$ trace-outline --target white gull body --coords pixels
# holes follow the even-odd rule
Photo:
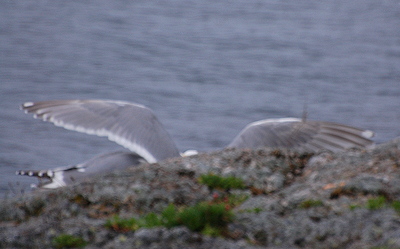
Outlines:
[[[37,186],[43,188],[55,188],[65,186],[91,176],[140,164],[140,162],[145,161],[152,163],[168,158],[177,157],[181,155],[172,139],[150,109],[142,105],[122,101],[102,100],[53,100],[55,101],[29,102],[24,103],[21,108],[27,113],[33,113],[35,118],[54,123],[57,126],[84,133],[105,137],[129,149],[132,152],[116,152],[103,154],[81,164],[48,170],[30,171],[16,171],[20,175],[34,176],[47,180]],[[297,149],[312,152],[323,150],[336,152],[355,147],[368,147],[374,143],[370,138],[375,134],[371,131],[330,122],[318,121],[307,121],[295,118],[283,118],[281,119],[267,119],[254,122],[245,127],[227,147],[232,148],[252,148],[265,147]]]

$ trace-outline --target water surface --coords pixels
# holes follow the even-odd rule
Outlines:
[[[268,1],[243,0],[225,1],[104,1],[47,1],[18,0],[3,2],[0,11],[0,91],[1,95],[0,128],[0,195],[18,193],[36,180],[13,175],[17,169],[42,169],[79,163],[101,153],[121,148],[105,139],[65,130],[35,119],[17,109],[22,102],[55,99],[83,99],[92,98],[125,100],[143,104],[152,108],[176,142],[180,150],[193,149],[207,151],[223,148],[249,122],[266,118],[287,117],[301,117],[305,102],[308,106],[309,118],[338,122],[374,130],[376,142],[384,142],[400,135],[400,1],[355,0],[351,1],[340,0],[327,3],[308,0]]]

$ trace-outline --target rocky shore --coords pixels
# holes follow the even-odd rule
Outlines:
[[[38,191],[0,201],[0,248],[64,248],[71,247],[96,248],[259,248],[400,248],[400,138],[368,150],[352,150],[336,154],[325,152],[314,154],[270,149],[248,150],[228,150],[182,158],[172,159],[153,164],[146,164],[88,180],[82,183],[50,191]],[[117,218],[124,221],[134,217],[139,220],[150,213],[157,217],[170,205],[179,210],[202,203],[211,204],[217,201],[227,206],[226,210],[233,214],[232,219],[216,227],[222,231],[217,234],[206,229],[195,231],[186,225],[164,226],[133,226],[129,229],[121,229],[121,225],[109,222]],[[243,181],[244,186],[237,189],[212,187],[199,180],[201,176],[209,174],[222,177],[234,177]],[[73,239],[77,244],[70,244]]]

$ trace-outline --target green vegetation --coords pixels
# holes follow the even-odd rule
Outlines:
[[[249,195],[247,194],[230,194],[230,195],[223,198],[220,198],[219,202],[221,202],[226,203],[227,207],[233,208],[240,205],[241,204],[249,198]],[[214,201],[218,201],[219,196],[214,199]]]
[[[300,208],[307,209],[313,207],[323,206],[323,202],[321,200],[317,200],[309,199],[307,200],[306,200],[300,203],[298,207]]]
[[[383,196],[377,196],[379,197],[369,199],[367,202],[366,207],[369,209],[374,210],[382,208],[386,205],[386,198]]]
[[[212,201],[206,201],[198,203],[192,206],[180,207],[170,204],[159,214],[154,213],[150,213],[141,217],[135,217],[126,219],[116,216],[106,221],[105,227],[121,232],[134,231],[140,228],[149,228],[161,226],[169,228],[176,226],[182,225],[187,227],[191,230],[212,236],[219,236],[225,233],[227,224],[232,221],[234,217],[232,209],[245,201],[249,196],[246,194],[214,193]],[[228,177],[222,177],[210,173],[205,175],[200,175],[199,182],[207,186],[211,189],[218,189],[226,191],[233,189],[244,189],[245,185],[243,180],[232,176]]]
[[[367,202],[367,208],[372,210],[381,209],[379,208],[389,207],[393,208],[396,212],[400,214],[400,201],[398,200],[391,201],[387,200],[384,196],[377,196],[379,197],[369,199]]]
[[[259,207],[254,207],[256,208],[252,208],[239,210],[239,213],[255,213],[257,214],[263,211],[263,209]]]
[[[82,248],[86,246],[87,244],[87,242],[83,239],[80,237],[75,236],[67,234],[61,234],[53,239],[53,246],[56,248]]]
[[[371,198],[367,200],[367,202],[365,206],[368,209],[373,210],[377,210],[382,208],[386,208],[388,207],[393,208],[400,216],[400,202],[399,200],[395,200],[393,201],[387,200],[385,196],[379,196],[377,197]],[[353,209],[362,207],[363,206],[357,205],[350,205],[349,207],[352,211]]]
[[[228,204],[223,203],[216,203],[202,202],[192,206],[180,209],[176,208],[172,203],[164,209],[160,215],[154,213],[150,213],[142,217],[138,218],[123,219],[118,216],[115,216],[106,222],[105,226],[113,229],[117,231],[124,232],[132,230],[136,230],[143,227],[148,228],[160,226],[164,226],[168,228],[180,225],[184,225],[193,231],[201,232],[205,234],[216,236],[222,233],[228,223],[232,221],[234,216]]]
[[[208,173],[210,174],[205,174],[200,176],[199,178],[199,182],[209,187],[211,190],[216,189],[220,189],[228,191],[232,189],[243,189],[245,188],[245,184],[243,180],[239,178],[232,176],[224,177],[216,175],[212,173]]]
[[[394,210],[399,214],[400,214],[400,201],[396,200],[392,202],[391,205]]]
[[[220,229],[225,228],[227,224],[233,220],[233,214],[231,210],[223,203],[218,203],[212,204],[203,202],[191,207],[186,208],[177,214],[177,221],[183,225],[187,226],[190,230],[199,232],[201,231],[210,233],[210,229],[214,231],[211,233],[215,233],[219,234]]]
[[[350,210],[354,210],[358,208],[361,208],[361,206],[356,204],[353,204],[349,206]]]
[[[112,218],[107,220],[106,224],[105,225],[106,227],[111,228],[117,231],[124,232],[130,231],[132,230],[136,230],[139,228],[137,219],[133,218],[125,219],[120,218],[118,215],[116,215]]]
[[[177,209],[171,204],[164,209],[160,216],[154,213],[150,213],[144,216],[139,218],[135,218],[123,219],[118,216],[117,215],[110,219],[106,222],[105,226],[121,232],[134,231],[140,228],[150,228],[155,227],[164,226],[168,228],[179,225],[177,218]]]

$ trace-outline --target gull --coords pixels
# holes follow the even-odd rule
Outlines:
[[[92,135],[103,136],[130,150],[103,154],[82,163],[75,165],[45,170],[19,170],[15,174],[37,177],[46,181],[35,186],[41,188],[57,188],[81,181],[89,177],[118,169],[122,169],[137,165],[143,162],[154,163],[165,159],[196,154],[193,150],[181,154],[170,136],[151,109],[142,105],[130,102],[110,100],[50,100],[52,101],[28,102],[24,103],[21,107],[26,113],[33,113],[35,118],[50,122],[57,126]],[[372,146],[374,133],[371,131],[332,122],[316,121],[294,118],[281,118],[279,119],[265,119],[248,124],[233,140],[226,148],[253,148],[266,147],[300,150],[310,152],[317,152],[323,150],[334,152],[340,152],[354,147],[365,148]]]
[[[93,158],[82,163],[70,166],[60,167],[44,170],[36,170],[22,171],[24,170],[17,171],[17,175],[25,175],[38,178],[40,180],[39,184],[32,184],[31,187],[33,188],[52,189],[62,187],[80,182],[85,179],[98,175],[101,173],[108,173],[117,170],[122,170],[132,166],[146,162],[142,157],[133,152],[127,151],[116,151],[114,152],[106,153],[93,157]]]

